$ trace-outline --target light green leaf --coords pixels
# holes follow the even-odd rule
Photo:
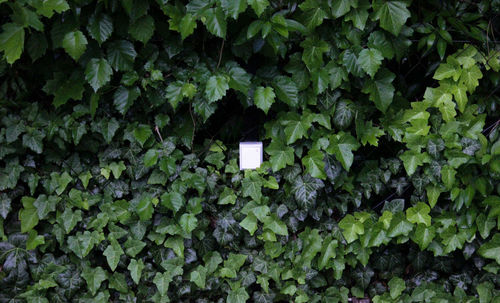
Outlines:
[[[182,215],[179,220],[179,224],[184,232],[188,234],[189,234],[196,228],[198,224],[198,220],[194,214],[188,214],[186,213]]]
[[[452,188],[455,182],[455,177],[456,173],[457,173],[455,169],[449,165],[446,165],[441,168],[441,178],[444,184],[448,190]]]
[[[190,282],[194,282],[199,288],[204,289],[206,280],[207,270],[206,268],[200,265],[198,265],[195,270],[193,270],[190,274]]]
[[[404,280],[398,277],[393,277],[388,283],[388,284],[390,291],[390,295],[392,299],[395,299],[400,296],[402,292],[406,289],[406,285]]]
[[[284,168],[288,165],[293,165],[294,161],[294,151],[292,147],[287,146],[281,142],[277,140],[273,140],[265,150],[271,156],[269,160],[270,161],[273,172],[279,171],[280,169]]]
[[[372,78],[374,77],[379,68],[381,64],[383,59],[384,59],[382,55],[377,49],[369,48],[364,48],[359,54],[358,59],[358,63],[365,72]]]
[[[138,214],[141,221],[146,221],[151,219],[153,214],[154,210],[152,203],[152,199],[150,196],[146,195],[141,198],[141,199],[137,205],[137,206],[136,210]]]
[[[194,32],[194,30],[197,26],[196,20],[194,16],[188,13],[189,14],[187,14],[181,18],[179,25],[179,31],[181,34],[182,41],[183,40]]]
[[[77,62],[81,55],[85,52],[88,42],[85,36],[81,31],[77,30],[77,31],[68,32],[64,37],[62,44],[67,53]]]
[[[228,187],[225,187],[223,191],[220,195],[218,200],[218,204],[220,205],[235,204],[237,197],[232,189]]]
[[[427,204],[422,202],[418,202],[416,206],[411,207],[406,210],[406,216],[408,221],[415,224],[421,223],[427,226],[431,226],[431,216],[429,215],[430,209],[430,208]]]
[[[124,246],[126,254],[133,258],[142,251],[142,250],[146,245],[146,243],[136,239],[129,237],[125,243],[124,242]]]
[[[166,272],[163,273],[157,272],[153,280],[153,282],[156,286],[160,295],[162,296],[166,296],[169,287],[169,283],[172,281],[172,277],[170,273]]]
[[[276,96],[272,87],[267,87],[265,88],[261,86],[260,86],[255,90],[254,95],[254,102],[257,107],[261,109],[267,114],[269,109],[274,102]]]
[[[241,226],[249,232],[252,237],[254,233],[257,229],[257,218],[251,213],[249,214],[248,214],[246,218],[239,223],[240,227]]]
[[[270,215],[272,216],[268,216],[264,218],[264,224],[263,228],[265,229],[269,229],[270,230],[276,234],[284,236],[288,236],[288,232],[286,224],[280,220],[279,220],[275,214]]]
[[[134,283],[138,285],[139,284],[142,273],[142,269],[143,270],[145,266],[142,260],[140,258],[139,261],[132,259],[129,264],[127,268],[130,272],[130,274]]]
[[[221,0],[221,3],[222,7],[226,13],[227,16],[231,17],[236,20],[237,19],[239,14],[245,11],[247,7],[247,0]]]
[[[422,250],[426,249],[433,240],[436,234],[436,230],[434,226],[428,226],[428,227],[424,224],[418,224],[418,225],[413,236],[412,237],[413,241],[418,244],[421,250]]]
[[[110,243],[103,253],[104,256],[106,256],[107,262],[113,272],[115,270],[119,262],[120,258],[124,253],[124,252],[117,240],[112,237],[110,239],[109,237]]]
[[[95,295],[99,289],[101,285],[101,283],[107,279],[107,273],[103,268],[99,266],[95,268],[90,267],[88,266],[84,266],[83,269],[82,276],[85,280],[90,291],[92,295]]]
[[[342,233],[347,242],[347,243],[351,243],[357,239],[358,239],[359,235],[363,235],[364,233],[364,227],[363,223],[359,221],[353,216],[349,214],[348,214],[340,221],[338,225],[342,229]]]
[[[216,75],[218,76],[211,76],[208,80],[206,85],[205,94],[205,95],[210,103],[214,102],[219,100],[226,95],[226,91],[229,89],[229,85],[228,80],[225,76],[221,75]]]
[[[422,166],[424,163],[428,163],[430,162],[430,158],[428,154],[426,152],[422,153],[417,152],[412,150],[407,150],[399,157],[403,162],[406,171],[409,176],[413,175],[415,172],[418,166]]]
[[[19,59],[23,51],[24,45],[24,41],[25,33],[23,27],[14,23],[5,23],[2,27],[2,32],[0,35],[0,51],[4,51],[4,56],[6,60],[9,64],[13,64],[17,59]]]
[[[230,291],[227,297],[226,303],[245,303],[250,297],[246,291],[245,288],[241,287]]]
[[[269,5],[269,4],[268,0],[248,0],[248,3],[252,8],[258,17],[260,17],[265,10]]]
[[[206,18],[204,22],[206,27],[209,32],[216,36],[223,38],[225,37],[227,29],[227,23],[223,12],[221,8],[217,7],[218,8],[213,8],[206,10],[204,14],[205,18]]]
[[[326,178],[324,156],[323,152],[317,150],[310,150],[307,156],[302,159],[302,163],[306,168],[306,172],[310,174],[313,177],[325,180]]]
[[[106,59],[100,58],[102,59],[92,58],[87,64],[85,72],[85,77],[88,82],[96,93],[99,88],[100,88],[109,82],[113,73],[112,69]]]
[[[26,243],[26,249],[29,250],[33,250],[40,245],[44,244],[45,243],[45,239],[43,235],[38,235],[37,231],[33,229],[29,231],[28,236]]]

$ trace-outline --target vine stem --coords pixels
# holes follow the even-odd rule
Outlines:
[[[219,56],[218,63],[216,67],[216,69],[218,69],[220,65],[222,57],[222,54],[224,47],[225,40],[222,40],[221,49],[220,47]]]

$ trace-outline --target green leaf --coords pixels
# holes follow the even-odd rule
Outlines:
[[[378,72],[374,79],[367,80],[362,90],[363,93],[369,93],[369,99],[374,102],[377,108],[381,111],[385,113],[389,107],[392,102],[394,94],[395,89],[392,83],[395,78],[395,75],[387,69],[383,69],[379,72]]]
[[[198,265],[195,270],[193,270],[190,274],[190,282],[194,282],[199,288],[204,289],[205,287],[206,280],[207,270],[206,268],[200,265]]]
[[[494,259],[499,265],[500,263],[500,234],[496,233],[489,242],[486,243],[481,246],[478,251],[479,255],[485,258],[492,259]]]
[[[197,26],[196,20],[194,16],[188,13],[189,14],[187,14],[181,18],[179,25],[179,31],[181,34],[182,41],[183,40],[194,32],[194,30]]]
[[[426,187],[426,190],[427,196],[429,203],[430,207],[432,208],[435,206],[442,191],[439,187],[430,185]]]
[[[222,7],[226,13],[227,16],[231,17],[236,20],[237,19],[239,14],[245,11],[247,7],[247,0],[221,0],[221,3]]]
[[[37,13],[49,18],[53,16],[54,12],[61,13],[69,9],[71,9],[66,1],[67,0],[46,0],[44,1],[38,1],[34,2],[34,7],[38,8],[37,9]]]
[[[145,44],[150,40],[153,35],[155,28],[154,20],[151,16],[147,15],[138,19],[129,26],[129,33],[132,38]]]
[[[371,48],[367,48],[362,50],[359,54],[358,59],[358,63],[365,72],[372,78],[374,77],[379,68],[381,64],[383,59],[384,59],[381,53],[376,49]]]
[[[304,50],[302,55],[302,59],[310,71],[311,70],[323,67],[323,54],[330,50],[329,44],[325,41],[314,38],[308,38],[299,45],[304,48]]]
[[[238,224],[249,232],[252,237],[257,229],[257,220],[256,216],[251,213],[249,213],[244,220],[243,220]]]
[[[136,209],[137,212],[141,221],[146,221],[151,219],[153,214],[154,210],[152,203],[152,199],[149,195],[144,195],[139,202]]]
[[[448,165],[444,165],[441,169],[441,178],[444,184],[449,191],[454,185],[455,181],[456,170],[452,167]]]
[[[406,236],[412,231],[413,227],[411,223],[407,221],[405,216],[403,212],[399,212],[395,214],[394,214],[393,218],[392,218],[390,226],[387,232],[389,234],[387,234],[390,238],[394,238],[400,236]]]
[[[288,165],[293,165],[294,161],[294,151],[292,147],[287,146],[281,142],[277,140],[273,140],[265,150],[271,156],[269,160],[270,161],[273,172],[279,171],[280,169],[284,168]]]
[[[265,10],[269,5],[269,4],[268,0],[248,0],[248,3],[252,8],[258,17],[260,17]]]
[[[342,229],[342,233],[347,242],[347,243],[351,243],[357,239],[359,235],[363,235],[364,233],[364,227],[363,223],[359,221],[353,216],[349,214],[348,214],[339,222],[338,226]]]
[[[115,270],[119,262],[120,258],[124,253],[124,252],[117,240],[112,237],[110,238],[109,239],[110,243],[107,247],[103,253],[104,256],[106,256],[107,262],[109,266],[112,271],[116,271]]]
[[[69,32],[65,35],[62,44],[67,53],[77,62],[81,55],[85,52],[88,41],[84,35],[81,31],[77,30],[78,31]]]
[[[72,231],[77,224],[78,222],[82,220],[82,211],[80,210],[79,209],[73,212],[70,208],[66,208],[64,212],[59,216],[58,221],[62,226],[63,227],[65,232],[68,234]]]
[[[307,156],[302,159],[302,163],[306,168],[306,172],[310,174],[313,177],[325,180],[326,178],[324,156],[323,152],[317,150],[310,150]]]
[[[140,281],[143,269],[145,268],[145,266],[142,260],[140,258],[139,261],[132,259],[129,264],[127,268],[130,272],[131,277],[134,282],[138,285]]]
[[[169,286],[169,284],[172,280],[172,276],[167,272],[162,273],[158,272],[157,272],[153,280],[153,282],[156,286],[160,295],[164,297],[167,293]]]
[[[288,236],[288,232],[286,224],[278,219],[276,215],[272,214],[271,216],[268,216],[264,218],[264,224],[263,228],[265,229],[269,229],[270,230],[276,234],[284,236]]]
[[[90,267],[88,266],[84,266],[83,269],[82,276],[85,280],[90,291],[92,295],[95,295],[99,289],[103,281],[107,280],[107,273],[103,268],[99,266],[95,268]]]
[[[331,236],[327,236],[324,241],[323,241],[321,250],[321,254],[318,261],[318,269],[321,270],[325,268],[329,268],[330,266],[330,261],[331,259],[335,259],[336,255],[336,249],[338,245],[338,241],[333,239],[332,238]]]
[[[253,174],[249,177],[244,178],[241,182],[242,186],[242,191],[243,197],[250,197],[256,201],[260,201],[262,194],[261,189],[263,184],[262,181],[259,176]]]
[[[340,161],[345,170],[349,170],[353,162],[354,156],[353,151],[357,150],[360,146],[358,142],[357,142],[355,138],[348,134],[340,131],[337,135],[330,136],[330,143],[326,151],[330,154],[334,154],[337,160]]]
[[[101,59],[93,58],[87,64],[85,72],[85,78],[94,90],[96,92],[100,88],[109,82],[113,73],[112,68],[106,60],[102,58]]]
[[[189,234],[196,228],[198,224],[198,220],[194,214],[184,214],[180,217],[179,222],[179,224],[184,232],[188,234]]]
[[[430,158],[428,154],[426,152],[422,153],[417,152],[412,150],[407,150],[399,157],[403,162],[406,171],[409,176],[413,175],[415,172],[418,166],[422,166],[424,163],[428,163],[430,162]]]
[[[38,216],[40,220],[41,220],[45,219],[48,214],[55,211],[57,203],[60,201],[60,198],[55,196],[51,196],[47,197],[48,196],[41,194],[43,195],[38,196],[38,197],[33,204],[35,208],[36,206]]]
[[[109,42],[107,45],[107,58],[111,66],[117,71],[128,71],[133,70],[133,65],[137,54],[132,43],[128,41],[124,40],[117,40]]]
[[[265,88],[261,86],[260,86],[255,90],[254,95],[254,103],[257,107],[261,109],[267,114],[269,109],[274,102],[276,96],[272,87],[267,87]]]
[[[237,197],[232,189],[228,187],[225,187],[223,191],[220,195],[218,200],[218,204],[220,205],[235,204]]]
[[[430,209],[430,208],[427,204],[422,202],[418,202],[416,206],[411,207],[406,210],[406,216],[408,221],[415,224],[421,223],[429,227],[431,224],[431,216],[429,215]]]
[[[154,149],[150,149],[145,153],[143,162],[145,167],[150,167],[155,166],[158,160],[159,154],[158,150]]]
[[[119,124],[117,120],[114,118],[110,118],[112,119],[104,119],[100,121],[98,131],[100,132],[107,143],[110,144],[116,132],[119,128]]]
[[[407,3],[403,1],[394,1],[380,0],[376,0],[372,3],[375,14],[375,20],[380,20],[380,26],[390,32],[396,36],[400,33],[402,27],[406,22],[406,21],[411,15],[406,7]]]
[[[33,250],[40,245],[41,245],[45,243],[45,239],[43,235],[38,235],[38,233],[34,229],[30,230],[28,234],[28,238],[26,242],[26,249],[29,250]]]
[[[426,249],[433,240],[436,234],[436,230],[434,226],[427,226],[424,224],[418,224],[418,225],[413,236],[412,237],[413,241],[418,244],[421,250],[422,250]]]
[[[100,240],[97,237],[97,232],[90,233],[88,230],[83,233],[79,232],[74,236],[69,236],[67,241],[68,243],[68,248],[72,251],[81,259],[85,258],[90,252],[93,249],[94,245],[99,244]]]
[[[388,284],[390,291],[390,295],[392,299],[395,299],[400,296],[402,292],[406,289],[406,285],[404,280],[398,277],[393,277],[388,283]]]
[[[2,32],[0,35],[0,51],[4,51],[4,57],[9,64],[13,64],[17,59],[19,59],[23,51],[24,45],[24,41],[25,33],[23,27],[14,23],[5,23],[2,27]]]
[[[146,245],[146,243],[136,239],[130,238],[128,238],[126,242],[125,241],[124,246],[126,254],[133,258],[142,251],[142,250]]]
[[[273,85],[276,95],[278,99],[295,108],[299,103],[298,96],[298,90],[297,86],[292,79],[284,76],[279,76],[274,79]]]
[[[208,80],[206,84],[205,95],[210,103],[217,101],[221,99],[226,95],[226,91],[229,89],[229,85],[228,80],[225,76],[221,75],[216,75],[218,76],[211,76]]]
[[[227,23],[225,18],[224,13],[220,7],[212,8],[205,11],[204,15],[206,19],[205,19],[204,23],[208,31],[214,35],[223,38],[226,36],[227,27]]]
[[[118,110],[123,116],[133,104],[136,99],[140,96],[140,92],[139,88],[135,86],[131,88],[128,88],[121,86],[115,91],[113,98],[113,102],[116,110]]]
[[[229,303],[245,303],[250,297],[246,291],[245,288],[241,287],[235,290],[231,290],[228,295],[227,298],[226,302]]]
[[[12,209],[11,204],[11,200],[7,195],[3,194],[1,194],[0,197],[0,217],[1,215],[3,219],[6,219],[8,214],[9,214]]]
[[[331,8],[332,15],[336,18],[338,18],[344,15],[350,11],[351,7],[351,2],[353,5],[352,1],[348,0],[339,0],[334,2],[333,1]]]
[[[94,38],[100,45],[108,39],[111,35],[113,31],[113,20],[106,14],[99,13],[97,14],[93,14],[89,19],[89,23],[87,28],[92,38]]]
[[[21,222],[21,233],[25,233],[31,230],[38,224],[39,220],[38,213],[37,215],[37,210],[33,205],[35,199],[27,197],[22,197],[22,201],[24,208],[22,208],[19,212],[19,219]]]
[[[134,137],[141,146],[141,147],[145,145],[144,144],[152,134],[152,131],[150,126],[149,125],[141,124],[134,129]]]

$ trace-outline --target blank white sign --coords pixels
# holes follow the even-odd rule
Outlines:
[[[240,164],[240,170],[249,169],[254,169],[259,168],[262,163],[263,159],[263,146],[262,142],[240,142],[239,148]]]

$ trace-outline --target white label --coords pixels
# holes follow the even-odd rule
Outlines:
[[[262,142],[240,142],[239,150],[240,158],[240,170],[247,169],[254,169],[259,168],[262,163],[263,155],[263,147]]]

